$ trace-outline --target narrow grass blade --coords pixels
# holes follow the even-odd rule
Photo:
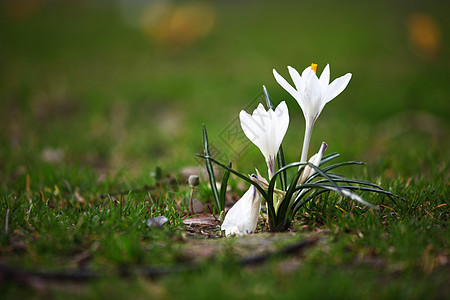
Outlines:
[[[220,199],[219,204],[220,202],[219,213],[220,213],[224,210],[225,206],[225,199],[228,182],[229,176],[230,178],[230,172],[229,170],[225,170],[224,175],[223,174],[221,185],[219,199]],[[230,162],[228,166],[231,170],[232,166],[232,163]]]
[[[353,190],[357,190],[373,192],[383,194],[390,196],[396,196],[390,192],[386,191],[382,189],[376,189],[368,187],[360,186],[340,186],[343,188]]]
[[[335,180],[340,179],[345,179],[347,178],[342,175],[337,173],[335,173],[327,172],[328,175]]]
[[[371,191],[386,194],[397,206],[398,204],[396,200],[397,199],[399,199],[405,202],[406,202],[406,200],[398,195],[394,194],[383,189],[383,188],[376,184],[369,182],[361,180],[352,179],[348,179],[339,175],[338,176],[332,175],[334,176],[331,176],[335,182],[350,183],[364,185],[370,186],[376,188],[376,190],[369,190]],[[366,190],[366,187],[356,186],[354,187],[359,187],[365,190]],[[321,181],[317,181],[318,184]]]
[[[329,177],[333,179],[337,178],[341,178],[346,179],[346,178],[338,174],[332,173],[328,173],[330,170],[335,169],[342,166],[349,165],[364,165],[365,163],[357,161],[346,161],[348,162],[337,163],[322,169],[322,171],[327,173]],[[316,178],[320,175],[319,173],[315,173],[306,180],[306,184],[307,183],[311,182],[314,178]],[[322,163],[318,165],[320,166],[323,164]]]
[[[379,210],[379,207],[375,206],[372,204],[363,199],[358,195],[349,191],[350,190],[354,190],[358,189],[363,190],[363,187],[349,186],[342,186],[338,188],[334,186],[325,185],[313,183],[314,184],[307,184],[303,185],[304,187],[309,188],[317,188],[324,189],[337,192],[343,196],[347,197],[351,199],[359,202],[376,210]],[[379,192],[379,190],[372,189],[370,190],[375,191]],[[303,188],[300,185],[299,188]]]
[[[276,172],[275,173],[271,181],[272,183],[273,178],[277,176],[282,172],[294,167],[302,166],[309,164],[306,162],[295,162],[284,166],[284,167],[280,169]]]
[[[340,156],[340,154],[338,153],[333,153],[323,156],[319,165],[320,166],[321,166],[326,163]]]
[[[333,181],[332,177],[331,177],[318,167],[308,162],[307,164],[313,168],[316,172],[314,175],[310,176],[306,182],[296,187],[295,190],[298,191],[304,188],[313,187],[318,187],[313,185],[317,184],[315,183],[311,183],[312,179],[313,179],[319,176],[319,175],[325,178],[325,180],[331,183],[335,189],[337,189],[342,195],[342,191],[340,187]],[[304,193],[300,192],[300,193],[294,201],[293,205],[296,207],[296,203],[303,197],[304,197],[306,193]],[[294,215],[296,211],[294,207]]]
[[[338,189],[340,192],[340,187],[334,182],[332,178],[327,175],[323,170],[313,164],[312,164],[308,162],[308,165],[313,168],[316,172],[326,179],[332,184],[334,188]]]
[[[324,172],[331,171],[329,170],[335,169],[342,166],[349,165],[365,165],[365,163],[364,162],[356,161],[346,161],[348,162],[343,162],[334,164],[323,169]]]
[[[389,197],[390,200],[394,202],[394,204],[398,205],[395,199],[395,198],[399,198],[398,196],[390,192],[384,190],[378,187],[376,189],[368,187],[360,186],[341,186],[344,188],[352,190],[357,190],[373,192],[381,194],[383,194]]]
[[[216,207],[219,214],[221,211],[221,206],[220,199],[218,191],[214,174],[214,170],[210,159],[207,157],[210,157],[209,146],[207,131],[205,126],[204,123],[202,128],[203,134],[203,142],[205,158],[205,165],[207,170],[211,188],[216,203]]]
[[[280,146],[277,156],[278,169],[282,169],[285,165],[285,161],[283,149],[281,143]],[[287,175],[286,171],[282,171],[280,175],[280,184],[283,191],[285,191],[287,187]]]
[[[337,183],[345,183],[356,184],[365,185],[377,188],[381,190],[382,190],[382,188],[376,184],[369,182],[361,180],[349,179],[340,178],[338,179],[332,179]],[[324,183],[327,181],[322,179],[315,182],[316,183]]]

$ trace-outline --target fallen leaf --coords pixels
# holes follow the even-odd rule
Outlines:
[[[202,213],[204,214],[200,214],[190,217],[187,218],[182,221],[185,225],[199,224],[206,225],[219,225],[220,223],[215,217],[210,214]]]

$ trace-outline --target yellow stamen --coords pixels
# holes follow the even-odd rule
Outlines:
[[[317,66],[319,65],[312,63],[311,66],[312,70],[316,73],[314,74],[317,74]]]

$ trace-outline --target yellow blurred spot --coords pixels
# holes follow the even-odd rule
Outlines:
[[[317,74],[317,66],[319,65],[312,63],[311,66],[312,70],[316,73],[314,74]]]
[[[441,47],[442,40],[442,36],[440,28],[436,21],[430,16],[424,13],[412,13],[408,18],[407,27],[408,31],[408,35],[411,45],[415,51],[418,55],[425,59],[433,59],[438,53]]]
[[[347,213],[345,210],[337,205],[334,206],[343,212],[343,213]],[[317,66],[317,65],[316,64],[316,66]]]
[[[54,194],[55,196],[59,196],[60,195],[60,191],[57,185],[54,185]]]
[[[381,206],[385,208],[389,209],[393,211],[396,211],[394,209],[388,206],[382,204],[378,204]]]
[[[40,194],[41,198],[43,203],[45,203],[46,200],[45,197],[44,193],[41,189]]]
[[[147,35],[158,42],[173,49],[179,49],[189,45],[208,35],[214,27],[216,15],[214,8],[206,3],[195,3],[177,4],[167,1],[160,1],[151,3],[143,13],[141,19],[142,28]]]

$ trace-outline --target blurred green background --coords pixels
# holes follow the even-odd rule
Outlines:
[[[284,144],[287,161],[299,160],[304,127],[303,115],[295,100],[277,84],[272,75],[272,68],[287,78],[287,64],[301,70],[313,62],[319,64],[318,73],[329,62],[332,80],[350,71],[354,76],[346,90],[326,106],[315,126],[309,155],[315,153],[322,139],[329,144],[328,152],[340,152],[344,158],[369,161],[369,174],[389,177],[426,175],[435,170],[447,173],[449,140],[448,127],[450,85],[449,34],[449,2],[444,1],[228,1],[71,1],[10,0],[1,2],[0,31],[0,168],[2,182],[7,184],[23,174],[38,174],[44,168],[93,168],[99,181],[122,170],[129,179],[147,174],[158,165],[173,172],[198,163],[194,154],[201,151],[201,125],[205,122],[212,142],[223,159],[233,161],[235,167],[244,173],[252,172],[254,166],[264,169],[264,159],[254,145],[228,147],[230,129],[238,129],[237,116],[241,109],[253,110],[262,99],[262,84],[266,85],[274,102],[288,101],[291,123]]]

